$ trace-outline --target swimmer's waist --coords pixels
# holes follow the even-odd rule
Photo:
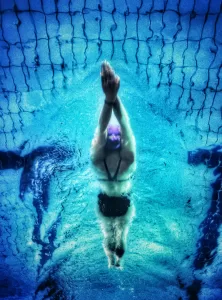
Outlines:
[[[109,201],[106,203],[110,204],[108,203],[113,203],[115,202],[121,204],[119,203],[124,203],[121,201],[128,201],[126,202],[130,203],[130,197],[131,193],[125,193],[118,196],[110,196],[103,192],[100,192],[98,195],[99,200],[103,202],[101,202],[99,203],[103,203],[107,201]],[[122,202],[119,202],[120,201]]]
[[[98,181],[107,182],[125,182],[130,180],[135,177],[133,175],[128,178],[124,179],[113,179],[103,178],[99,178]]]

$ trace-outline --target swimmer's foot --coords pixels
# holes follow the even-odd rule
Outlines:
[[[111,269],[115,267],[115,264],[110,264],[109,262],[108,267],[110,269]]]
[[[118,258],[117,258],[116,262],[115,267],[121,270],[123,270],[123,268],[121,260]]]
[[[110,256],[108,258],[108,268],[114,268],[116,264],[115,263],[115,259],[114,255]]]

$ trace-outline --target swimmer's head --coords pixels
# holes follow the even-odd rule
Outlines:
[[[120,126],[116,125],[109,125],[107,129],[107,136],[106,147],[105,145],[106,150],[112,151],[120,149],[121,145],[121,135]]]

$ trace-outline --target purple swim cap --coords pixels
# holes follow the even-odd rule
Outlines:
[[[107,129],[107,140],[105,148],[111,151],[119,149],[121,145],[121,135],[120,126],[116,125],[109,125]]]

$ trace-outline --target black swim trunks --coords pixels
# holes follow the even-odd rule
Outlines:
[[[128,197],[126,196],[118,196],[120,197],[114,196],[109,196],[105,194],[101,193],[98,196],[98,201],[99,209],[102,214],[107,217],[117,217],[122,216],[126,214],[128,209],[130,206],[130,201]]]

